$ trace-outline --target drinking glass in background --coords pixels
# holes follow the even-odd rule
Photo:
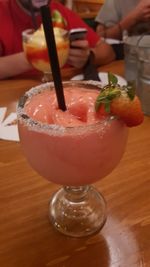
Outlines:
[[[137,94],[139,97],[141,101],[142,107],[142,109],[145,115],[149,115],[150,117],[150,35],[148,39],[147,45],[146,47],[146,43],[144,48],[139,46],[138,49],[138,60],[137,64],[138,68],[137,75]]]
[[[128,82],[134,81],[136,85],[136,93],[139,97],[141,101],[143,111],[146,115],[150,115],[150,35],[142,34],[144,35],[136,36],[128,36],[126,32],[123,39],[124,41],[124,45],[125,67],[125,77]]]
[[[43,27],[41,26],[38,30],[30,29],[28,29],[22,32],[23,46],[24,51],[28,60],[34,68],[44,73],[44,75],[42,81],[46,83],[49,79],[49,74],[50,76],[51,72],[48,53]],[[59,63],[60,69],[64,66],[67,61],[69,52],[69,39],[68,32],[62,28],[54,27],[54,33],[56,44]]]
[[[124,51],[125,69],[125,77],[127,81],[136,81],[137,77],[137,57],[138,41],[140,37],[141,36],[128,36],[126,32],[124,33],[126,33],[123,37],[124,47]]]
[[[18,117],[18,125],[21,144],[25,154],[31,166],[42,176],[52,182],[63,186],[51,198],[49,209],[49,217],[52,224],[57,230],[66,235],[77,237],[81,237],[90,235],[100,230],[103,226],[106,220],[107,214],[105,201],[103,197],[91,184],[101,179],[112,172],[112,171],[118,164],[123,155],[125,148],[128,135],[128,129],[122,121],[115,117],[109,116],[99,116],[95,112],[95,101],[99,93],[101,83],[92,81],[72,81],[63,83],[64,92],[67,105],[67,111],[63,112],[57,106],[54,86],[53,82],[40,85],[32,89],[28,92],[20,99],[17,111]],[[43,98],[45,104],[38,102]],[[36,117],[33,118],[33,112]],[[36,107],[36,112],[33,111]]]

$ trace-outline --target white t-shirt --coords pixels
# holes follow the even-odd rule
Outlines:
[[[126,16],[131,10],[135,8],[135,7],[139,2],[141,0],[105,0],[105,2],[104,4],[100,10],[95,20],[96,20],[96,22],[103,24],[107,27],[110,27],[116,24]],[[141,23],[141,22],[137,24],[132,28],[132,34],[140,34],[148,30],[149,29],[150,31],[150,23]]]

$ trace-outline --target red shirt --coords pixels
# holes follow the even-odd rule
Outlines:
[[[0,33],[0,43],[2,46],[3,51],[2,52],[2,56],[14,54],[22,51],[22,37],[21,33],[26,29],[31,28],[33,28],[32,20],[30,15],[21,8],[20,7],[18,3],[14,0],[0,0],[0,16],[1,20]],[[97,42],[99,39],[98,35],[86,24],[84,23],[78,15],[65,7],[61,4],[60,3],[56,3],[52,1],[50,5],[51,9],[51,11],[56,10],[58,10],[66,20],[67,22],[67,26],[68,30],[75,28],[81,27],[85,27],[88,31],[87,36],[88,42],[89,40],[90,47],[94,47]],[[40,27],[41,22],[41,18],[39,14],[36,18],[37,18],[37,22]]]

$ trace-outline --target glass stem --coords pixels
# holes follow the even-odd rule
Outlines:
[[[86,196],[90,188],[90,186],[88,185],[84,186],[64,186],[65,196],[68,200],[74,202],[78,202],[83,201],[83,200]]]

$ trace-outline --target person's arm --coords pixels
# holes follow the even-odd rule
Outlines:
[[[104,43],[99,42],[100,38],[99,37],[94,31],[94,30],[85,23],[77,14],[72,11],[67,9],[68,8],[61,7],[60,11],[65,18],[68,24],[68,30],[74,29],[77,28],[86,28],[87,30],[87,34],[84,40],[80,40],[72,41],[71,43],[71,47],[69,53],[68,64],[76,68],[83,68],[87,62],[90,54],[90,53],[91,48],[94,52],[96,58],[95,60],[95,64],[98,65],[106,64],[116,58],[112,48],[108,45]]]
[[[15,76],[30,70],[31,69],[32,69],[31,65],[30,65],[25,57],[24,53],[22,52],[19,53],[7,56],[0,56],[0,79],[4,79]],[[1,45],[0,47],[0,52],[1,50]]]
[[[150,1],[148,0],[143,0],[139,2],[140,3],[123,18],[119,21],[119,19],[114,26],[106,27],[103,26],[105,25],[99,24],[97,27],[96,31],[99,35],[103,35],[105,38],[109,38],[122,39],[122,32],[125,30],[129,31],[133,28],[132,27],[136,25],[137,23],[146,21],[150,23]]]
[[[123,30],[128,30],[132,29],[132,27],[138,23],[143,22],[149,22],[150,24],[150,1],[148,0],[141,0],[138,5],[124,18],[120,21],[120,25]]]
[[[116,56],[114,51],[112,47],[108,44],[104,42],[100,41],[99,41],[95,47],[96,48],[91,49],[93,52],[95,56],[95,62],[94,62],[96,66],[104,65],[109,63],[116,59]]]

